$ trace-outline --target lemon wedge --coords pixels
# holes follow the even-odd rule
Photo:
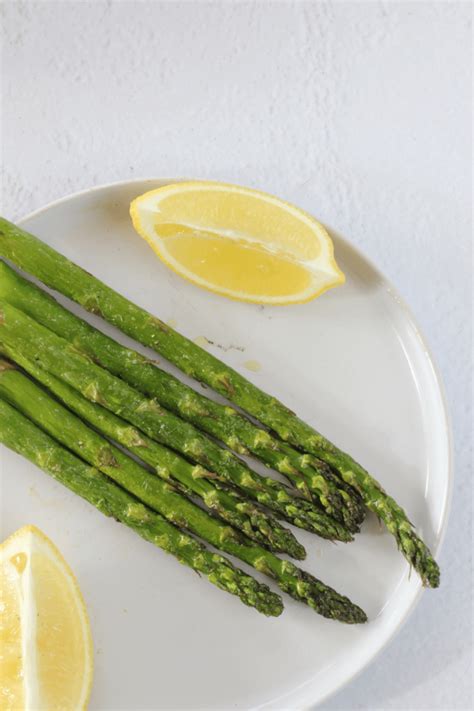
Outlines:
[[[47,537],[34,526],[25,526],[14,533],[0,547],[0,709],[7,711],[35,711],[42,710],[49,711],[86,708],[92,681],[92,642],[88,618],[81,594],[73,574],[57,549]]]
[[[139,196],[131,204],[130,211],[134,227],[164,262],[179,275],[204,288],[234,299],[256,303],[281,305],[306,302],[318,296],[327,290],[343,283],[345,279],[335,260],[332,240],[323,226],[311,216],[294,206],[268,194],[242,187],[214,182],[195,181],[170,184]]]

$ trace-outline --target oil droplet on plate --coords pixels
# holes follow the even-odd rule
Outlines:
[[[209,343],[208,339],[204,336],[198,336],[198,337],[194,339],[194,343],[202,348],[206,348],[210,344]]]
[[[261,365],[258,361],[254,360],[248,360],[243,363],[243,364],[246,369],[253,372],[258,372],[260,371],[262,366]]]

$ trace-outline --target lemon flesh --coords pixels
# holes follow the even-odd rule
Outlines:
[[[92,680],[92,644],[89,623],[83,600],[74,576],[59,552],[47,537],[34,526],[25,526],[7,539],[0,547],[0,708],[9,711],[23,709],[27,711],[78,709],[86,708]]]
[[[344,282],[344,276],[335,262],[332,242],[325,228],[311,216],[295,207],[270,195],[241,187],[209,182],[189,182],[168,185],[140,196],[133,201],[130,209],[134,227],[166,264],[183,277],[200,286],[232,298],[258,303],[287,304],[309,301],[328,289]]]

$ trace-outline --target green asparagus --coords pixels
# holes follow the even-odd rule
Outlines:
[[[344,526],[335,521],[306,500],[293,496],[285,486],[268,477],[262,477],[247,467],[229,451],[223,449],[192,426],[160,407],[156,401],[147,399],[124,382],[92,362],[72,345],[6,302],[0,300],[0,347],[4,353],[15,358],[14,350],[81,392],[86,398],[101,405],[136,426],[152,438],[182,453],[189,459],[203,466],[204,470],[225,483],[231,483],[259,502],[298,526],[337,540],[350,540],[351,535]]]
[[[149,362],[144,356],[119,344],[64,308],[47,294],[15,272],[5,262],[0,262],[0,296],[60,336],[74,344],[77,349],[90,357],[98,364],[124,380],[147,396],[156,398],[160,404],[194,425],[219,439],[238,454],[253,454],[281,473],[287,476],[302,493],[317,500],[328,514],[341,521],[353,532],[357,531],[365,512],[359,497],[351,495],[333,480],[326,464],[298,451],[271,436],[268,432],[243,417],[234,409],[212,401]]]
[[[27,387],[28,379],[11,381],[7,393],[2,388],[2,396],[55,439],[135,496],[144,504],[164,516],[168,521],[182,529],[192,532],[223,551],[235,556],[276,581],[280,588],[296,599],[305,603],[323,616],[349,623],[366,622],[365,613],[346,598],[289,562],[281,560],[269,551],[252,542],[241,533],[213,517],[177,492],[171,483],[163,481],[144,468],[88,426],[37,386]]]
[[[222,519],[243,532],[250,538],[276,552],[286,553],[300,560],[305,559],[305,550],[289,530],[283,528],[276,519],[268,515],[256,505],[240,496],[236,492],[222,490],[209,480],[203,477],[202,467],[193,465],[172,451],[160,445],[104,408],[87,400],[66,384],[37,367],[30,361],[17,354],[13,360],[52,392],[70,409],[104,435],[113,439],[151,466],[160,477],[167,480],[171,477],[189,491],[196,494]],[[0,359],[0,395],[25,412],[22,402],[41,398],[42,390],[16,368],[2,366],[5,362]]]
[[[143,538],[176,557],[180,562],[207,577],[209,581],[221,589],[237,596],[246,604],[269,616],[279,616],[283,609],[282,600],[266,586],[237,568],[226,558],[207,549],[203,544],[165,520],[162,516],[146,507],[135,498],[113,483],[110,479],[69,452],[6,402],[0,399],[0,441],[9,448],[25,457],[47,472],[55,479],[89,502],[105,515],[114,518],[133,530]]]
[[[281,439],[301,450],[322,459],[336,470],[344,481],[359,492],[366,506],[382,519],[395,538],[401,551],[418,573],[426,586],[437,587],[441,578],[439,568],[428,548],[416,533],[405,512],[371,475],[349,455],[338,448],[274,397],[264,392],[230,367],[143,309],[131,302],[26,231],[0,218],[0,254],[37,277],[44,283],[72,299],[89,311],[99,315],[136,340],[154,349],[187,374],[210,386],[278,434]]]

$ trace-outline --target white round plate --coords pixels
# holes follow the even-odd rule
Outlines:
[[[354,544],[335,544],[298,532],[309,553],[304,567],[364,607],[371,621],[363,626],[349,626],[326,620],[285,596],[285,611],[279,619],[268,619],[217,589],[122,526],[107,518],[21,458],[3,449],[3,531],[5,535],[26,523],[35,523],[55,541],[78,576],[90,612],[95,649],[95,677],[90,709],[280,709],[310,707],[320,702],[357,674],[398,630],[420,597],[421,583],[397,549],[393,539],[370,514]],[[333,234],[338,262],[348,278],[345,285],[308,304],[288,307],[265,307],[234,302],[199,289],[169,271],[132,229],[127,209],[133,197],[169,181],[143,180],[96,188],[65,198],[27,217],[22,225],[122,293],[193,339],[204,336],[212,342],[209,349],[264,389],[276,395],[364,465],[403,506],[434,552],[438,549],[446,523],[451,485],[449,426],[440,383],[427,348],[406,306],[380,273],[346,241]],[[123,342],[128,340],[91,316],[86,317]],[[248,371],[248,361],[258,361],[260,371]]]

